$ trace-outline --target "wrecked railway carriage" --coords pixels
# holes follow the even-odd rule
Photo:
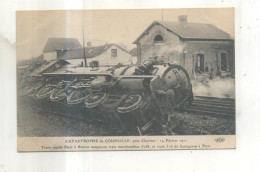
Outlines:
[[[34,103],[38,100],[38,105],[41,109],[58,112],[60,114],[71,116],[80,114],[86,118],[93,119],[93,121],[101,121],[112,131],[122,131],[126,133],[138,135],[154,134],[158,135],[165,134],[174,134],[179,130],[180,124],[178,118],[174,113],[174,109],[183,108],[192,103],[193,99],[192,88],[189,77],[185,69],[179,65],[160,63],[156,61],[145,61],[143,65],[137,66],[132,65],[126,66],[121,65],[106,67],[83,67],[73,68],[66,62],[62,60],[56,60],[44,66],[27,77],[20,82],[18,90],[20,97],[31,97]],[[111,132],[111,136],[117,132]]]

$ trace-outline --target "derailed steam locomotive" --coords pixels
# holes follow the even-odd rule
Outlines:
[[[145,61],[142,65],[138,66],[133,65],[125,66],[119,64],[111,67],[69,67],[66,61],[58,60],[51,63],[46,67],[33,74],[29,81],[23,84],[20,95],[30,96],[39,101],[42,108],[48,107],[52,107],[59,111],[63,111],[63,115],[73,115],[72,109],[76,109],[82,115],[91,118],[103,121],[111,131],[118,130],[131,134],[148,135],[175,134],[180,128],[180,124],[178,117],[175,113],[176,109],[184,108],[192,103],[193,99],[192,88],[188,74],[182,66],[178,65],[162,63],[155,61]]]

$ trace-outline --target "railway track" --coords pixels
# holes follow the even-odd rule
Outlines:
[[[231,98],[225,98],[209,97],[199,96],[195,96],[192,105],[186,110],[189,112],[191,112],[201,114],[211,115],[227,117],[234,117],[235,115],[235,99]]]

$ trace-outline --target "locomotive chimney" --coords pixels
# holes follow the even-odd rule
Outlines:
[[[178,16],[178,21],[181,22],[187,22],[187,15],[182,15]]]

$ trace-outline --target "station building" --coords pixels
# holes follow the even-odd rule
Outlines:
[[[234,74],[235,70],[234,45],[234,41],[229,34],[218,28],[210,24],[194,23],[187,22],[187,15],[181,15],[178,22],[164,21],[155,21],[146,29],[143,32],[134,42],[137,46],[137,64],[143,63],[145,60],[152,59],[162,60],[167,63],[179,64],[183,66],[188,72],[190,74],[194,73],[196,67],[200,74],[201,73],[219,69],[224,73]]]

